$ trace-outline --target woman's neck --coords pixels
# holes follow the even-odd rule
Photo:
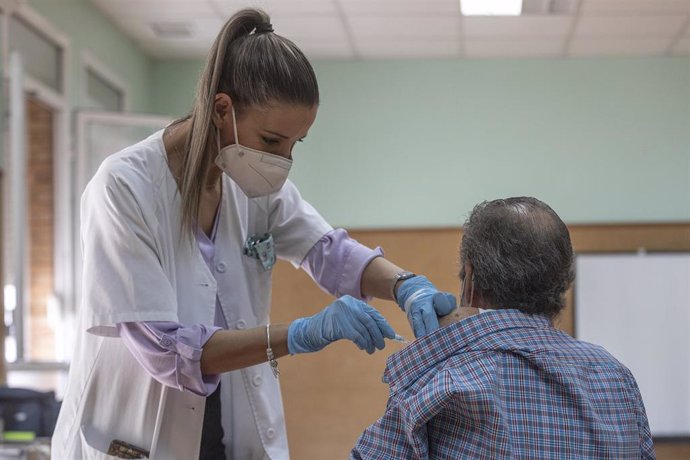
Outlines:
[[[190,134],[191,128],[191,120],[187,119],[172,125],[165,129],[163,136],[163,140],[169,167],[178,184],[181,185],[183,175],[185,166],[185,161],[188,154],[187,147],[187,140]],[[205,176],[205,189],[215,189],[219,183],[222,172],[212,160],[208,166]],[[215,159],[216,151],[215,133],[206,147],[205,155],[212,155]]]

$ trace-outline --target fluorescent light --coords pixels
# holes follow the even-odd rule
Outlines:
[[[10,363],[13,363],[17,361],[17,355],[16,338],[11,336],[5,336],[5,360]]]
[[[55,295],[50,294],[47,298],[46,303],[46,318],[49,326],[55,331],[59,324],[60,314],[58,301]]]
[[[13,311],[16,307],[16,300],[17,295],[15,286],[11,284],[4,285],[4,305],[6,311]]]
[[[460,0],[461,11],[463,15],[469,16],[472,15],[486,15],[517,16],[521,14],[522,8],[522,0]]]

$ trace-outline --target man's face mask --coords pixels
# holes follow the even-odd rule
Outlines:
[[[292,160],[270,153],[242,146],[239,142],[235,112],[233,107],[232,112],[235,143],[220,149],[220,137],[217,132],[218,155],[215,160],[216,165],[225,173],[233,179],[244,193],[250,198],[265,196],[280,190],[286,181],[292,164]]]

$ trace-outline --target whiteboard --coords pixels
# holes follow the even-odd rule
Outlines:
[[[575,304],[575,331],[578,339],[601,345],[631,370],[637,381],[644,401],[653,436],[690,436],[690,254],[678,253],[673,254],[580,254],[576,259]]]

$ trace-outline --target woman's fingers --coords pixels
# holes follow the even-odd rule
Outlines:
[[[435,311],[432,309],[430,310],[426,308],[422,310],[421,315],[425,330],[425,334],[435,330],[439,328],[438,318]]]
[[[424,325],[421,312],[419,309],[414,309],[410,314],[410,322],[412,323],[414,335],[418,338],[424,335]]]
[[[350,338],[362,349],[366,350],[368,354],[372,354],[375,350],[373,342],[369,333],[367,329],[364,325],[359,323],[360,322],[355,321],[353,325],[353,329],[351,329],[353,333],[353,338]]]
[[[357,319],[362,325],[366,327],[368,334],[371,339],[372,345],[379,349],[383,349],[385,347],[384,338],[377,322],[369,315],[368,310],[369,306],[363,302],[356,310],[356,315]]]
[[[366,310],[370,317],[375,321],[378,328],[381,333],[385,338],[394,339],[396,335],[395,331],[382,314],[372,307],[367,305],[368,308]]]
[[[347,338],[356,344],[360,349],[364,349],[370,354],[376,350],[385,348],[385,338],[393,339],[396,335],[394,330],[380,312],[363,301],[350,296],[344,296],[334,303],[331,311],[334,324],[339,324],[338,328],[341,332],[332,339]]]

